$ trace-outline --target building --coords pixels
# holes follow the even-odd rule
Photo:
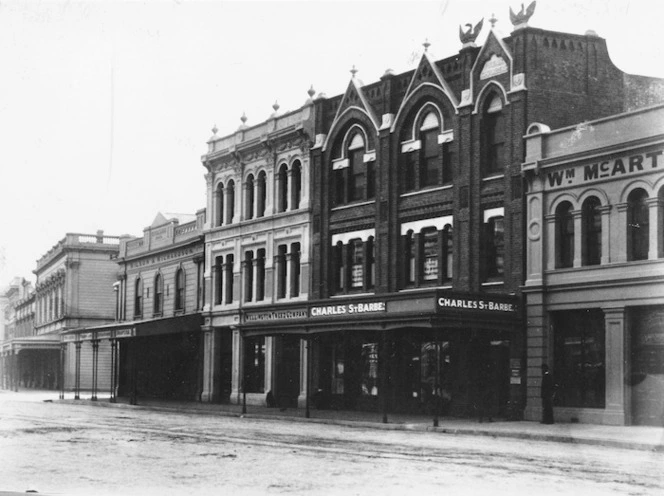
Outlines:
[[[119,238],[105,235],[101,230],[94,234],[69,233],[37,261],[34,312],[34,339],[39,340],[42,353],[47,354],[48,370],[59,371],[61,390],[74,390],[78,393],[82,390],[94,391],[97,386],[92,373],[93,363],[99,362],[106,368],[110,363],[110,346],[102,345],[97,350],[72,343],[61,343],[61,334],[70,330],[114,321],[114,302],[112,285],[116,278],[117,266],[115,259],[118,253]],[[101,377],[99,387],[108,387],[108,377]]]
[[[539,395],[541,363],[548,362],[559,388],[554,401],[555,418],[559,420],[621,425],[664,425],[664,106],[658,105],[554,130],[541,123],[530,124],[525,137],[526,155],[522,168],[526,181],[526,237],[527,267],[524,291],[526,296],[528,373],[528,405],[525,418],[536,420],[541,418]]]
[[[1,316],[3,333],[0,339],[0,359],[2,363],[0,370],[1,377],[0,384],[3,389],[9,389],[17,391],[19,387],[44,387],[53,388],[55,384],[57,369],[50,369],[47,357],[42,356],[39,340],[34,338],[34,306],[35,296],[32,284],[24,278],[14,278],[3,293],[1,303],[2,312]]]
[[[525,408],[527,367],[524,311],[521,289],[524,279],[524,196],[521,164],[525,155],[524,137],[530,122],[546,122],[558,128],[663,100],[663,81],[624,74],[609,60],[605,40],[590,32],[582,36],[532,28],[525,17],[515,19],[512,33],[504,38],[493,25],[483,46],[475,46],[476,33],[462,33],[460,52],[441,60],[434,59],[427,45],[416,69],[399,75],[388,70],[378,81],[364,85],[354,71],[344,95],[315,99],[316,141],[312,151],[313,188],[312,301],[306,332],[321,331],[313,346],[318,360],[311,375],[330,402],[352,408],[427,411],[436,404],[443,413],[471,416],[486,413],[520,419]]]
[[[204,246],[202,233],[206,210],[200,210],[195,215],[181,214],[157,214],[151,225],[145,228],[142,237],[120,236],[118,255],[113,261],[112,280],[107,280],[108,303],[114,311],[114,320],[108,324],[84,326],[63,334],[63,342],[71,343],[80,348],[109,348],[108,363],[93,362],[91,372],[102,389],[109,391],[112,402],[119,396],[128,398],[132,404],[143,398],[199,400],[203,392],[202,372],[204,343],[201,331],[201,312],[203,305]]]
[[[204,331],[206,335],[205,362],[205,381],[211,381],[204,398],[213,401],[246,401],[251,404],[264,403],[268,394],[284,407],[304,401],[304,384],[301,372],[305,345],[299,336],[288,335],[307,314],[305,303],[311,294],[310,277],[311,203],[309,150],[312,143],[314,121],[313,102],[310,98],[302,108],[281,114],[276,103],[270,119],[249,128],[243,115],[241,127],[235,133],[223,137],[213,136],[208,142],[208,153],[201,158],[207,172],[208,215],[205,227],[206,258]]]

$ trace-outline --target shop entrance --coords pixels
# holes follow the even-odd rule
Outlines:
[[[294,407],[298,407],[298,398],[300,390],[300,337],[296,336],[283,336],[277,340],[276,359],[277,368],[276,379],[277,402],[281,408]]]
[[[631,355],[632,425],[664,426],[664,329],[661,324],[664,320],[664,309],[655,307],[651,308],[643,307],[630,310],[630,315],[632,323],[631,344]]]

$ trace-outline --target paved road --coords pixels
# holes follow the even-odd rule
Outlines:
[[[419,432],[388,431],[284,421],[159,412],[28,401],[4,401],[0,395],[0,491],[34,489],[46,494],[216,494],[442,494],[629,494],[664,494],[664,454],[555,443]]]

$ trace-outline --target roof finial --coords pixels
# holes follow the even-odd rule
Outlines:
[[[272,109],[273,107],[275,113],[277,113],[280,107],[280,106],[276,100],[275,102],[272,106]]]
[[[313,97],[315,94],[315,90],[312,84],[311,86],[307,92],[310,98],[314,98]]]
[[[498,19],[495,17],[495,13],[492,13],[492,17],[489,20],[489,21],[491,24],[492,29],[494,28],[496,23]]]
[[[431,46],[431,43],[428,42],[428,38],[425,38],[425,43],[424,41],[423,45],[426,53],[428,50],[429,46]]]
[[[356,65],[353,65],[351,70],[350,71],[352,75],[353,78],[355,78],[355,76],[358,71],[355,66]]]
[[[247,120],[247,117],[245,112],[243,110],[243,114],[240,119],[241,119],[242,123],[242,125],[246,125],[245,124]]]
[[[218,131],[218,129],[216,125],[216,122],[213,126],[212,131],[214,136],[215,135],[216,135]]]

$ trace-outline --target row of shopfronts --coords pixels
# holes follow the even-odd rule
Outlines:
[[[105,294],[114,314],[102,321],[58,328],[58,384],[62,397],[107,394],[136,404],[145,399],[215,402],[279,407],[426,413],[465,417],[541,420],[541,364],[549,364],[558,385],[553,411],[558,421],[626,425],[664,425],[664,105],[664,82],[625,74],[611,64],[604,40],[591,33],[582,36],[530,28],[525,19],[505,38],[492,28],[482,48],[467,38],[458,54],[435,61],[426,48],[416,69],[397,75],[391,71],[367,86],[354,73],[344,94],[329,98],[311,91],[303,107],[289,113],[273,113],[268,119],[225,136],[212,135],[203,159],[207,189],[206,208],[189,217],[158,215],[141,237],[120,237]],[[569,78],[551,69],[563,59],[579,78]],[[569,99],[553,102],[563,90]]]

